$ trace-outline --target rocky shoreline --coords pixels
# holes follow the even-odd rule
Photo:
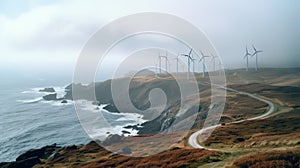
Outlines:
[[[203,111],[203,107],[197,106],[192,104],[196,104],[192,96],[190,103],[186,113],[188,115],[177,115],[181,100],[180,96],[180,91],[176,82],[172,79],[158,80],[160,79],[153,80],[153,76],[148,78],[152,80],[145,80],[145,78],[133,80],[130,87],[130,98],[137,109],[144,110],[150,108],[150,102],[148,97],[151,90],[155,88],[161,88],[166,94],[168,102],[167,103],[164,110],[156,117],[141,124],[135,125],[128,125],[123,128],[128,129],[133,129],[138,131],[139,136],[154,134],[165,131],[170,128],[170,126],[179,120],[183,120],[193,114],[189,111]],[[0,163],[0,167],[10,168],[11,167],[31,167],[36,165],[54,162],[61,157],[65,153],[73,150],[85,153],[87,147],[93,147],[97,152],[101,151],[107,154],[109,152],[94,142],[92,142],[86,145],[60,147],[55,144],[38,149],[28,151],[21,155],[13,162]],[[72,91],[72,87],[78,87],[82,93],[82,97],[88,97],[84,94],[90,93],[91,89],[95,89],[95,92],[97,101],[93,101],[92,105],[99,106],[106,103],[107,105],[104,109],[113,113],[128,112],[127,107],[120,107],[123,109],[117,109],[112,98],[111,87],[111,80],[98,83],[95,83],[95,88],[91,85],[83,85],[79,84],[73,85],[71,84],[65,88],[66,95],[58,98],[54,88],[46,88],[39,90],[41,92],[49,93],[43,97],[44,100],[49,101],[59,101],[62,103],[66,103],[73,100]],[[126,135],[130,135],[128,131],[124,131],[122,136],[118,135],[109,135],[105,141],[101,142],[104,146],[110,145],[114,143],[118,143]],[[125,147],[117,152],[119,154],[130,154],[132,149]],[[121,82],[128,79],[115,79]],[[147,121],[147,115],[143,116]],[[120,93],[120,98],[122,98],[122,93]],[[161,104],[157,104],[159,107]],[[197,121],[199,123],[199,117]]]
[[[151,90],[157,88],[162,89],[166,94],[168,101],[163,111],[159,115],[154,118],[149,119],[147,115],[143,114],[143,119],[148,120],[140,125],[130,125],[123,128],[132,128],[137,131],[139,135],[148,134],[155,134],[167,130],[176,121],[185,119],[183,118],[179,118],[177,114],[180,106],[181,97],[179,88],[176,81],[173,79],[169,79],[167,78],[163,80],[159,79],[155,79],[155,77],[151,76],[145,77],[138,77],[133,79],[131,83],[129,92],[131,100],[133,104],[137,109],[142,110],[148,109],[150,106],[150,102],[148,97]],[[106,80],[108,81],[100,82],[88,85],[76,84],[72,84],[68,85],[65,89],[66,94],[61,98],[57,98],[56,93],[52,93],[42,97],[46,100],[51,101],[61,101],[61,103],[65,103],[69,101],[73,100],[72,90],[75,86],[82,98],[86,98],[89,102],[87,93],[90,93],[94,90],[96,97],[96,101],[93,101],[93,105],[99,106],[102,104],[106,104],[104,109],[112,113],[121,113],[119,112],[136,113],[129,108],[125,106],[120,107],[121,109],[117,108],[113,100],[111,90],[111,86],[112,80]],[[194,102],[187,111],[186,113],[189,114],[189,111],[201,111],[203,107],[192,105],[194,104],[198,104]],[[120,79],[113,79],[117,82],[122,83],[129,78],[122,78]],[[121,90],[119,98],[122,99],[124,94]],[[42,90],[49,90],[53,91],[53,88],[46,88]],[[128,132],[123,132],[124,134],[128,134]],[[188,116],[180,116],[183,117],[190,117]],[[157,106],[161,106],[158,103]],[[96,109],[100,109],[97,106]]]
[[[42,164],[58,160],[64,153],[68,151],[77,150],[90,147],[93,146],[94,149],[106,151],[107,152],[104,148],[99,145],[99,144],[103,144],[105,146],[120,142],[121,139],[125,137],[117,135],[110,135],[106,140],[102,142],[100,141],[97,142],[93,141],[85,145],[73,145],[67,146],[61,147],[63,146],[58,146],[55,144],[45,146],[39,149],[32,149],[18,156],[15,161],[9,162],[4,162],[0,163],[0,168],[30,168],[36,165]],[[132,150],[128,147],[124,147],[124,148],[117,152],[117,154],[130,154]],[[88,149],[87,151],[84,152],[88,152]]]
[[[52,145],[43,147],[39,149],[32,149],[24,153],[17,157],[15,161],[11,162],[4,162],[0,163],[0,167],[3,168],[26,168],[33,167],[34,165],[42,163],[43,160],[46,160],[57,157],[56,156],[56,152],[63,148],[61,147],[57,147],[56,144],[54,144]]]

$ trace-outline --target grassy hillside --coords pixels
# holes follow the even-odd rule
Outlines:
[[[271,85],[282,86],[300,86],[300,68],[264,68],[257,71],[253,69],[249,69],[249,71],[245,71],[245,69],[226,70],[226,75],[228,84],[243,84],[258,83]]]
[[[143,128],[139,130],[141,134],[138,142],[134,136],[120,137],[125,145],[134,153],[139,152],[146,156],[141,158],[125,156],[112,153],[92,142],[86,145],[63,147],[54,146],[28,154],[26,159],[11,163],[1,163],[0,167],[14,166],[30,162],[37,167],[210,167],[248,168],[261,167],[299,167],[300,147],[300,69],[264,69],[257,72],[251,70],[247,72],[242,69],[226,71],[228,87],[241,91],[251,93],[272,101],[276,106],[276,112],[267,118],[232,124],[230,122],[249,118],[260,115],[267,111],[269,107],[264,103],[247,96],[231,92],[227,92],[225,107],[221,120],[222,126],[217,128],[213,133],[202,145],[209,146],[217,151],[192,149],[186,143],[189,134],[201,128],[209,110],[211,98],[209,78],[202,78],[201,74],[197,74],[201,98],[195,98],[192,93],[185,105],[198,111],[196,120],[191,131],[184,131],[171,134],[160,134],[151,136],[155,133],[162,131],[162,125],[171,118],[176,116],[180,102],[180,92],[176,83],[172,77],[156,78],[155,75],[137,76],[132,79],[130,87],[130,97],[133,104],[139,109],[146,109],[150,106],[148,97],[151,90],[155,88],[160,88],[165,92],[168,99],[166,107],[159,116],[143,124]],[[111,80],[97,83],[95,88],[97,100],[103,103],[110,104],[111,109],[122,112],[130,110],[125,107],[121,109],[116,109],[111,96]],[[151,156],[152,153],[165,148],[170,141],[175,143],[167,150]],[[94,87],[77,85],[76,87],[82,88],[82,96]],[[119,147],[120,143],[116,142],[108,145],[111,149]],[[65,98],[72,99],[72,94],[69,90]],[[115,79],[121,83],[130,78]],[[122,99],[122,90],[119,95]],[[181,79],[185,79],[184,74]],[[200,106],[196,105],[200,102]]]

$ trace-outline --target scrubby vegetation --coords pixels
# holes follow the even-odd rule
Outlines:
[[[298,168],[300,165],[300,148],[295,148],[297,149],[282,150],[265,152],[244,156],[240,158],[233,162],[233,166],[229,166],[231,167],[250,168]]]

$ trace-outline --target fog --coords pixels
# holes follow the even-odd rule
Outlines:
[[[51,1],[30,0],[26,1],[0,1],[0,69],[1,73],[10,76],[8,72],[19,74],[37,74],[41,76],[51,74],[56,75],[67,74],[71,76],[81,50],[92,35],[103,26],[120,17],[141,12],[158,12],[171,14],[187,20],[205,33],[207,37],[215,47],[226,68],[240,68],[245,67],[244,52],[247,44],[251,52],[253,43],[259,49],[264,51],[259,57],[260,66],[281,68],[292,67],[299,67],[300,59],[299,53],[300,35],[300,0],[268,0],[264,1],[258,0],[248,0],[244,1],[236,0],[219,1],[215,0],[195,0],[179,1],[168,0],[164,1],[130,0],[125,2],[120,0],[104,1],[70,1]],[[118,54],[110,54],[111,60],[115,59],[123,53],[121,48]],[[137,42],[127,43],[126,49],[137,45]],[[250,59],[250,66],[254,67],[254,59]],[[104,71],[111,71],[108,66]],[[185,53],[184,49],[177,52]]]

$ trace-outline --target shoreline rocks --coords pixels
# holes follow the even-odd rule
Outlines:
[[[57,99],[57,95],[55,92],[54,94],[50,94],[43,96],[43,99],[46,100],[50,101],[51,100],[59,100]]]
[[[51,87],[48,88],[40,89],[39,92],[53,92],[51,93],[55,92],[55,89]]]
[[[104,109],[110,112],[111,113],[120,113],[119,110],[114,106],[116,105],[109,104],[102,109]]]
[[[57,147],[56,144],[52,144],[54,145],[48,145],[43,147],[39,149],[32,149],[18,156],[15,161],[11,162],[6,162],[0,163],[0,167],[11,168],[27,168],[32,167],[38,164],[42,163],[42,160],[47,159],[56,151],[61,148],[59,147]]]
[[[64,99],[64,100],[61,101],[61,103],[66,104],[64,103],[68,103],[68,101]]]

